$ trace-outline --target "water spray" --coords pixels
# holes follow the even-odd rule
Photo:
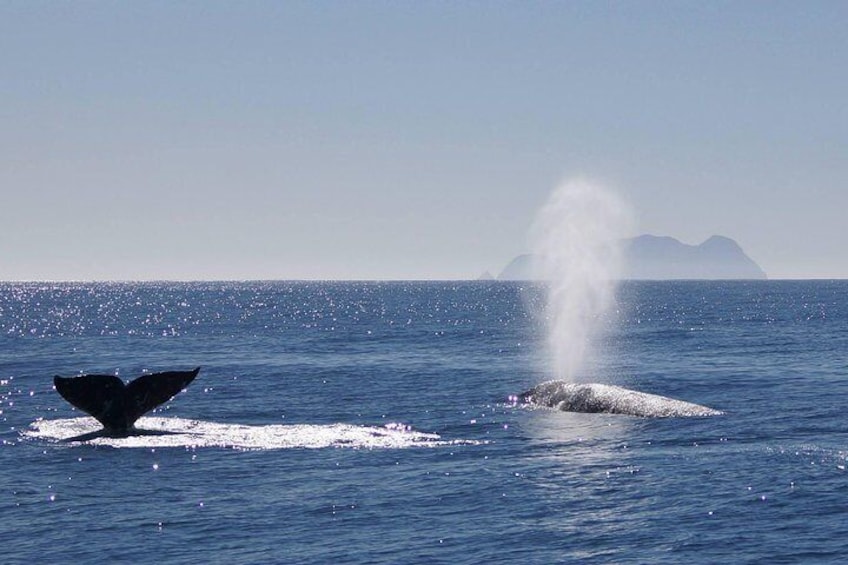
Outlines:
[[[613,191],[588,180],[578,179],[566,182],[553,191],[548,201],[538,214],[531,233],[535,262],[534,278],[544,282],[546,289],[546,320],[548,328],[548,342],[555,378],[575,381],[590,358],[591,346],[596,337],[603,318],[615,301],[615,287],[622,274],[621,241],[630,233],[631,215],[627,206]]]

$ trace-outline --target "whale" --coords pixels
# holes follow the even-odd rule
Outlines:
[[[120,378],[114,375],[89,374],[71,377],[54,376],[54,388],[70,404],[93,417],[103,426],[102,430],[67,440],[80,441],[97,437],[126,437],[132,435],[147,435],[161,433],[156,431],[135,429],[135,422],[143,415],[170,400],[189,385],[198,375],[200,366],[190,371],[174,371],[145,374],[125,384]]]
[[[722,411],[705,406],[658,395],[627,389],[619,386],[595,383],[575,383],[559,380],[554,380],[539,384],[519,395],[516,399],[526,404],[550,408],[567,412],[598,413],[617,414],[648,418],[693,417],[714,416],[723,415]]]

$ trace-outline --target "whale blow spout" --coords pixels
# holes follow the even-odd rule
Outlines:
[[[658,418],[667,417],[693,417],[722,415],[723,412],[704,406],[657,395],[639,392],[612,385],[598,384],[579,384],[555,380],[540,384],[518,396],[522,402],[570,412],[624,414],[633,416]]]
[[[191,371],[179,371],[145,374],[126,384],[116,375],[85,375],[74,377],[54,376],[54,384],[57,392],[72,405],[90,415],[103,425],[105,433],[111,436],[125,436],[136,432],[133,425],[141,416],[168,401],[185,388],[193,381],[200,371],[200,366]]]

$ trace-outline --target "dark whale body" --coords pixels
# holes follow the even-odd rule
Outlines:
[[[622,414],[643,417],[688,417],[721,415],[723,412],[704,406],[657,395],[627,389],[617,386],[593,383],[581,384],[562,381],[550,381],[538,385],[520,395],[519,399],[523,402],[570,412]]]
[[[57,392],[67,401],[75,407],[89,414],[101,423],[105,429],[71,440],[80,440],[107,435],[111,437],[120,437],[137,434],[158,433],[134,429],[134,424],[143,415],[171,399],[193,381],[200,371],[200,367],[190,371],[179,371],[145,374],[126,384],[116,375],[85,375],[74,377],[54,376],[54,384]]]

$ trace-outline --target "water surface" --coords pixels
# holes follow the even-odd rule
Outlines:
[[[848,440],[844,402],[848,388],[848,282],[629,282],[619,289],[619,315],[603,321],[607,331],[595,364],[582,378],[695,402],[727,412],[712,418],[645,419],[599,414],[568,414],[511,404],[507,398],[549,377],[537,289],[514,283],[15,283],[0,283],[0,534],[5,562],[332,563],[780,562],[833,561],[848,553],[848,527],[843,516]],[[59,440],[97,425],[65,403],[52,388],[53,374],[116,373],[127,380],[145,371],[182,370],[204,367],[188,390],[138,424],[168,434],[77,444]]]

